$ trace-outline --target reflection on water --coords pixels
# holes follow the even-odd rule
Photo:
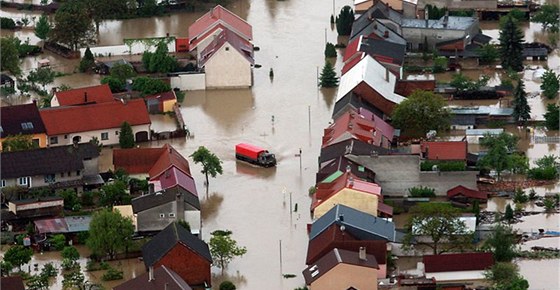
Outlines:
[[[269,178],[273,177],[276,173],[276,166],[267,168],[265,168],[245,162],[241,161],[237,161],[235,165],[236,165],[236,170],[237,174],[242,174],[252,176],[256,178]]]
[[[208,197],[203,197],[201,192],[198,197],[202,200],[201,205],[201,217],[203,220],[207,220],[210,218],[215,216],[223,201],[223,196],[216,192],[211,193]]]

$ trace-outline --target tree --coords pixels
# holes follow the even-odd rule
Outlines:
[[[411,208],[411,214],[407,226],[407,232],[403,241],[405,248],[411,247],[414,236],[422,236],[428,238],[425,240],[421,239],[417,240],[417,244],[425,245],[429,247],[433,250],[433,254],[436,255],[455,249],[462,249],[470,247],[472,240],[472,233],[468,231],[464,222],[459,219],[461,212],[447,203],[423,203]]]
[[[351,7],[347,5],[342,8],[338,17],[336,20],[336,25],[337,31],[340,36],[345,36],[350,35],[352,29],[352,25],[354,22],[354,13]]]
[[[66,237],[62,234],[57,234],[49,238],[49,242],[54,249],[58,251],[61,251],[66,245]]]
[[[191,228],[189,223],[183,219],[180,219],[178,222],[178,224],[184,228],[189,232],[191,232]]]
[[[501,172],[507,169],[511,168],[511,164],[508,153],[506,145],[503,140],[498,140],[495,146],[489,148],[489,150],[486,155],[482,156],[484,157],[478,161],[479,166],[488,168],[496,170],[498,178],[499,180]]]
[[[552,4],[545,4],[541,6],[540,5],[540,9],[536,11],[536,12],[531,19],[531,22],[541,23],[544,29],[553,32],[559,32],[560,19],[559,6]]]
[[[74,190],[70,189],[66,189],[59,193],[59,194],[64,200],[64,208],[70,210],[75,210],[79,205],[80,207],[80,202],[76,192]]]
[[[490,78],[486,75],[482,75],[477,81],[474,81],[469,78],[463,74],[461,73],[457,73],[459,74],[454,74],[450,83],[450,85],[454,87],[458,90],[460,91],[479,90],[482,86],[486,86]]]
[[[21,245],[15,245],[7,250],[4,254],[4,261],[10,263],[10,264],[18,267],[21,272],[21,266],[31,261],[31,257],[33,256],[33,251],[31,248],[25,247]]]
[[[163,7],[158,5],[156,0],[144,0],[140,6],[138,10],[138,15],[142,17],[148,17],[156,15],[161,15],[163,12]]]
[[[80,72],[86,72],[90,70],[94,66],[95,62],[94,56],[93,55],[89,47],[89,46],[85,49],[84,56],[83,56],[80,62],[79,67]]]
[[[232,232],[227,230],[225,231],[217,230],[211,233],[212,236],[209,243],[210,251],[212,256],[217,262],[217,266],[221,269],[223,274],[224,270],[234,257],[243,256],[247,251],[245,247],[238,246],[236,241],[231,238]]]
[[[488,280],[490,280],[492,285],[491,290],[527,290],[529,286],[528,282],[519,275],[519,269],[515,264],[506,262],[499,262],[494,264],[491,269],[485,272],[485,275]]]
[[[38,144],[34,142],[31,135],[25,135],[20,134],[16,135],[10,135],[6,137],[2,143],[2,151],[7,152],[23,151],[38,148]]]
[[[29,72],[27,79],[28,81],[32,83],[38,83],[42,85],[44,91],[46,90],[46,86],[54,81],[56,74],[55,70],[54,72],[50,67],[41,67]]]
[[[121,180],[116,180],[112,183],[106,184],[101,187],[101,190],[99,203],[104,206],[109,206],[126,204],[130,204],[131,196],[126,192],[127,184]]]
[[[325,49],[324,55],[325,53],[325,58],[332,58],[337,56],[337,53],[334,44],[327,42]]]
[[[555,104],[548,104],[547,107],[547,111],[544,115],[545,121],[545,125],[548,130],[559,130],[560,124],[560,106],[559,106]]]
[[[528,177],[532,179],[543,180],[553,180],[558,178],[558,169],[557,169],[560,165],[558,161],[558,157],[554,155],[545,155],[545,156],[535,161],[535,165],[538,166],[530,169],[528,173]]]
[[[95,43],[95,27],[93,26],[92,19],[86,8],[84,1],[64,1],[54,15],[54,27],[51,32],[51,40],[58,43],[68,46],[72,51],[77,51],[78,47]]]
[[[107,76],[103,78],[100,80],[101,84],[108,84],[110,88],[111,92],[115,93],[120,92],[122,92],[125,88],[126,83],[123,81],[114,77],[110,76]]]
[[[175,70],[177,66],[177,60],[173,57],[169,55],[167,39],[160,41],[157,45],[156,49],[154,53],[149,52],[145,52],[142,58],[143,63],[146,70],[150,72],[154,72],[165,73],[171,72]]]
[[[519,80],[517,85],[514,90],[513,95],[514,95],[513,106],[513,117],[516,122],[521,122],[524,126],[529,118],[530,120],[530,115],[531,109],[527,102],[527,95],[524,89],[524,82],[521,80]]]
[[[508,152],[512,152],[517,150],[517,144],[519,140],[519,137],[515,135],[505,132],[503,132],[498,135],[492,135],[488,134],[483,137],[480,141],[480,145],[483,147],[488,148],[496,147],[498,142],[503,141]]]
[[[147,77],[138,77],[133,81],[132,89],[136,91],[140,91],[142,95],[150,95],[170,91],[171,89],[170,85],[158,79],[154,79]]]
[[[2,71],[8,71],[14,75],[18,76],[21,72],[19,57],[18,47],[19,41],[17,38],[11,36],[9,37],[2,37],[0,44],[0,56],[1,54],[0,69]]]
[[[543,75],[541,79],[542,79],[542,83],[540,87],[543,91],[543,95],[549,99],[553,99],[557,96],[560,89],[560,76],[557,76],[555,72],[552,70],[547,70]]]
[[[502,67],[505,69],[511,69],[515,71],[519,71],[523,70],[523,55],[522,57],[523,49],[523,34],[511,16],[505,16],[506,18],[504,26],[500,31],[499,36],[500,45],[499,50],[501,58]]]
[[[40,39],[44,41],[46,40],[52,28],[51,24],[50,23],[46,14],[42,14],[39,19],[35,25],[35,35]]]
[[[133,132],[131,127],[129,123],[125,121],[121,125],[121,126],[119,134],[119,143],[121,148],[132,148],[135,146],[135,142]]]
[[[495,262],[511,262],[516,255],[515,246],[516,245],[515,238],[516,234],[511,227],[499,224],[493,228],[490,236],[485,242],[484,247],[492,252]]]
[[[497,48],[494,45],[490,44],[486,44],[476,49],[476,51],[479,57],[479,61],[482,63],[489,64],[494,62],[499,56],[499,52]]]
[[[446,104],[443,98],[431,92],[418,90],[411,94],[408,98],[396,106],[392,115],[392,121],[394,125],[404,131],[407,136],[416,137],[425,136],[426,133],[431,130],[443,131],[449,128],[449,124],[450,116],[449,111],[445,108]]]
[[[230,281],[223,281],[219,286],[219,290],[236,290],[236,286]]]
[[[190,156],[196,164],[200,163],[203,167],[201,171],[205,176],[206,179],[207,195],[209,190],[209,175],[215,178],[217,174],[223,174],[223,169],[221,164],[222,162],[215,154],[211,152],[204,146],[200,146],[195,152],[190,155]]]
[[[514,217],[513,209],[510,204],[507,204],[506,208],[505,209],[504,219],[509,223],[511,223],[513,221]]]
[[[520,137],[504,132],[496,136],[486,134],[480,142],[482,147],[488,148],[488,153],[481,158],[478,162],[478,166],[481,168],[497,170],[495,171],[500,179],[501,172],[505,170],[509,170],[520,173],[525,171],[528,167],[528,157],[514,153],[517,149],[517,143]]]
[[[339,79],[336,75],[334,68],[330,62],[326,61],[319,78],[319,86],[322,87],[334,87],[338,86]]]
[[[108,256],[110,259],[114,259],[117,253],[123,251],[127,251],[131,243],[131,239],[134,232],[134,226],[131,220],[122,216],[119,211],[112,211],[108,209],[103,209],[100,211],[95,212],[90,223],[89,234],[86,244],[94,254],[100,257]]]
[[[75,268],[77,264],[76,262],[80,257],[80,255],[76,248],[72,246],[67,246],[62,250],[61,255],[63,259],[62,264],[63,269],[67,270]]]
[[[13,266],[10,262],[3,260],[1,261],[0,262],[0,276],[5,277],[5,276],[9,276],[10,272],[13,270]]]
[[[118,79],[124,83],[127,79],[131,79],[137,75],[136,72],[132,66],[133,65],[123,63],[121,64],[115,64],[110,70],[110,76]]]

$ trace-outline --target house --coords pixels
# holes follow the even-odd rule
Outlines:
[[[478,280],[485,279],[484,271],[494,265],[492,253],[460,253],[456,254],[426,255],[422,257],[425,270],[425,278],[434,278],[438,283],[442,282],[446,282],[470,280]]]
[[[172,112],[174,111],[174,107],[177,103],[177,98],[175,93],[172,89],[172,91],[165,92],[147,96],[144,97],[144,100],[146,100],[148,112],[152,114]]]
[[[252,86],[252,65],[254,64],[253,51],[253,47],[251,43],[233,32],[229,30],[224,30],[216,36],[213,40],[205,49],[201,51],[198,60],[198,67],[205,70],[206,78],[206,88],[243,88]]]
[[[9,200],[8,205],[9,211],[13,213],[17,218],[33,218],[45,216],[56,216],[62,213],[63,208],[64,204],[64,199],[60,197],[42,197],[38,198],[29,199],[21,200]]]
[[[10,186],[20,186],[32,188],[44,187],[48,187],[52,189],[61,189],[72,188],[79,193],[86,187],[93,186],[104,183],[98,173],[98,160],[99,152],[96,146],[90,143],[86,143],[75,146],[67,146],[35,149],[26,151],[6,152],[0,155],[1,169],[2,174],[1,187]]]
[[[144,263],[147,269],[151,267],[156,268],[161,266],[165,266],[169,269],[175,272],[192,288],[200,287],[211,288],[211,270],[212,258],[207,244],[203,241],[190,233],[184,228],[174,221],[170,224],[142,247],[142,252]]]
[[[477,107],[450,107],[451,115],[452,119],[451,123],[452,125],[451,129],[461,129],[458,124],[464,123],[468,125],[465,126],[473,126],[484,125],[491,121],[500,121],[505,123],[510,124],[514,123],[513,114],[513,108],[502,108],[486,106],[479,106]],[[472,118],[474,118],[474,124],[472,124]],[[472,128],[466,128],[469,129],[474,129]]]
[[[175,272],[164,265],[156,268],[150,267],[148,272],[144,273],[113,288],[113,290],[128,290],[132,289],[155,290],[159,290],[163,289],[168,290],[192,290],[192,288]]]
[[[368,56],[364,58],[341,77],[339,88],[337,94],[337,102],[346,96],[349,92],[353,92],[383,113],[382,118],[390,116],[395,106],[406,99],[394,92],[397,77],[372,57]]]
[[[496,129],[468,129],[465,131],[466,139],[469,144],[479,144],[480,140],[482,139],[487,135],[495,136],[499,135],[504,132],[504,128],[498,128]]]
[[[188,33],[190,41],[189,49],[192,51],[196,49],[200,50],[204,50],[211,39],[225,30],[228,30],[234,33],[246,41],[251,41],[253,37],[252,31],[252,27],[249,23],[225,8],[221,5],[217,5],[208,12],[196,20],[188,29]]]
[[[447,42],[445,46],[440,45],[438,48],[447,50],[452,49],[464,49],[479,32],[479,23],[477,18],[473,17],[449,16],[447,14],[438,20],[422,19],[412,19],[410,18],[402,19],[402,35],[407,41],[407,46],[408,50],[418,50],[435,49],[438,43]]]
[[[378,19],[374,18],[368,13],[364,13],[355,20],[352,26],[352,30],[350,36],[350,41],[353,41],[358,38],[362,35],[370,38],[374,38],[402,45],[406,45],[406,41],[397,30],[399,26],[393,25],[390,27]]]
[[[349,172],[356,176],[360,179],[370,182],[374,182],[375,174],[374,172],[350,160],[343,156],[339,156],[334,159],[328,161],[321,165],[317,174],[316,175],[316,183],[327,183],[332,181],[337,178],[345,172],[349,170]]]
[[[61,146],[88,142],[94,137],[98,139],[101,144],[106,145],[113,145],[119,143],[119,134],[121,125],[126,122],[130,125],[136,142],[142,142],[150,140],[150,129],[151,123],[147,109],[143,99],[135,99],[128,101],[116,101],[80,106],[72,106],[48,108],[40,110],[40,114],[46,128],[47,134],[49,138],[48,143],[49,146]]]
[[[486,202],[488,198],[489,193],[477,190],[474,190],[460,185],[447,191],[447,196],[450,200],[459,202],[464,203],[469,203],[475,200]]]
[[[318,260],[314,264],[309,266],[302,272],[306,283],[310,290],[327,289],[354,289],[377,290],[377,272],[379,268],[374,256],[366,254],[364,248],[359,252],[354,252],[335,248]]]
[[[404,16],[412,18],[416,17],[417,11],[417,0],[380,0],[384,3],[389,7],[399,12],[403,13]],[[374,5],[375,1],[369,0],[354,0],[354,10],[356,14],[366,13],[365,12]]]
[[[402,68],[404,61],[406,46],[402,44],[395,43],[376,38],[372,38],[362,35],[361,35],[349,43],[345,50],[343,61],[344,65],[342,69],[342,74],[344,74],[362,59],[368,55],[375,59],[400,79],[402,76]]]
[[[461,161],[466,162],[468,150],[468,145],[466,141],[426,141],[421,143],[421,148],[424,158],[428,160],[445,161]]]
[[[74,89],[63,91],[56,91],[51,101],[51,107],[84,105],[115,102],[115,100],[108,84],[102,84],[100,85]]]
[[[333,160],[339,157],[344,156],[352,155],[361,156],[367,155],[368,156],[374,156],[391,154],[391,151],[385,148],[380,147],[361,141],[357,139],[350,139],[325,147],[321,148],[319,159],[319,168],[323,168],[324,165]]]
[[[169,144],[165,144],[160,148],[140,148],[118,149],[113,150],[113,165],[115,170],[122,169],[131,175],[140,178],[148,177],[153,178],[159,176],[168,169],[175,167],[192,177],[188,161],[180,153]]]
[[[312,199],[311,210],[314,219],[318,219],[324,214],[336,205],[340,204],[352,207],[375,216],[392,216],[392,208],[382,203],[383,199],[381,192],[381,188],[379,185],[361,180],[349,172],[346,172],[341,175],[330,182],[324,182],[317,184],[316,191],[313,195]]]
[[[1,277],[0,280],[0,289],[7,290],[25,290],[25,288],[22,277],[20,276],[9,276],[7,277]]]
[[[41,148],[47,147],[47,138],[46,129],[35,102],[29,104],[10,106],[4,106],[0,107],[0,149],[1,151],[5,139],[10,136],[22,135],[25,136],[30,136],[34,144]]]

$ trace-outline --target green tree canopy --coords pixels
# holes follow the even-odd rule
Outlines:
[[[527,101],[527,95],[524,88],[524,82],[521,80],[519,80],[515,88],[513,93],[514,97],[513,104],[513,117],[516,122],[521,122],[524,126],[529,118],[530,120],[530,115],[531,109]]]
[[[196,164],[201,164],[203,168],[202,167],[201,173],[205,175],[206,180],[207,194],[209,190],[209,175],[215,178],[217,174],[223,174],[222,162],[215,154],[211,152],[204,146],[200,146],[195,152],[190,155],[190,156]]]
[[[211,254],[218,267],[224,272],[224,270],[234,257],[243,256],[247,251],[245,247],[238,246],[236,241],[231,237],[232,233],[231,231],[226,231],[218,230],[211,233],[213,235],[210,239],[209,245]]]
[[[548,130],[559,130],[560,124],[560,106],[559,106],[555,104],[548,104],[547,107],[547,111],[544,115],[545,119],[545,125]]]
[[[464,222],[459,219],[461,212],[447,203],[430,202],[432,203],[422,203],[410,208],[411,215],[406,226],[407,232],[403,241],[406,248],[410,248],[414,237],[417,236],[427,237],[427,239],[417,239],[417,244],[428,246],[433,250],[433,254],[436,255],[456,249],[463,249],[471,247],[473,235],[468,230]]]
[[[136,91],[140,91],[142,95],[150,95],[170,91],[171,89],[170,84],[166,83],[161,80],[148,77],[138,77],[133,81],[132,89]]]
[[[29,72],[27,79],[30,82],[34,84],[34,83],[38,83],[43,86],[43,90],[46,90],[46,86],[54,81],[56,74],[55,70],[54,72],[50,67],[41,67]]]
[[[131,127],[129,123],[125,121],[121,125],[120,131],[119,134],[119,143],[120,147],[124,149],[127,148],[133,148],[135,145],[135,141],[133,132]]]
[[[319,78],[319,86],[322,87],[334,87],[338,86],[339,79],[336,75],[336,73],[332,64],[328,61],[326,61]]]
[[[126,82],[127,79],[131,79],[137,75],[136,72],[132,66],[133,65],[123,63],[121,64],[115,64],[110,70],[110,76],[118,79],[123,82]]]
[[[334,44],[327,42],[325,49],[324,55],[325,53],[325,58],[332,58],[337,56],[337,53]]]
[[[86,244],[91,251],[99,257],[107,256],[111,259],[114,259],[119,252],[127,251],[131,243],[131,239],[134,232],[134,226],[131,220],[122,216],[119,211],[112,211],[109,209],[102,209],[102,210],[95,212],[90,223],[89,234]]]
[[[100,204],[106,206],[110,206],[126,204],[130,204],[131,197],[127,192],[127,185],[124,181],[120,180],[116,180],[112,183],[105,184],[101,187],[100,200],[99,199]]]
[[[350,35],[352,29],[352,25],[354,22],[354,13],[351,7],[347,5],[342,8],[338,17],[336,20],[336,25],[337,31],[339,35],[344,36]]]
[[[556,73],[552,70],[547,70],[543,75],[541,79],[542,83],[540,87],[543,91],[543,95],[549,99],[553,99],[557,96],[560,89],[560,76],[556,75]]]
[[[17,135],[10,135],[5,138],[2,142],[2,151],[6,152],[23,151],[37,148],[39,147],[37,143],[32,140],[32,135],[25,135],[19,134]]]
[[[144,52],[142,59],[145,69],[149,72],[153,72],[166,73],[174,71],[177,67],[177,60],[173,57],[169,55],[167,39],[160,41],[157,45],[155,52]]]
[[[35,26],[35,34],[38,38],[42,40],[46,40],[52,28],[51,24],[50,23],[46,14],[42,14],[44,15],[41,15]]]
[[[499,50],[501,58],[502,67],[505,69],[510,69],[515,71],[519,71],[523,70],[523,46],[524,36],[522,32],[518,27],[517,24],[512,17],[506,15],[506,19],[503,26],[499,33],[499,39],[500,43]]]
[[[543,4],[535,13],[531,18],[531,22],[541,23],[544,29],[553,32],[558,32],[560,23],[560,15],[559,11],[560,7],[556,4]]]
[[[5,262],[9,262],[10,264],[18,267],[21,272],[21,266],[31,261],[31,258],[33,254],[33,250],[30,248],[19,245],[15,245],[10,248],[4,253],[4,257],[3,259]]]
[[[89,46],[85,49],[84,56],[83,56],[80,62],[79,67],[80,72],[84,72],[88,71],[93,68],[93,67],[95,64],[95,59],[89,47]]]
[[[454,74],[450,83],[450,85],[454,87],[458,90],[460,91],[479,90],[482,86],[486,86],[487,85],[490,78],[486,75],[483,75],[476,81],[471,80],[470,78],[461,73],[457,73],[459,74]]]
[[[529,286],[528,282],[520,276],[518,267],[515,264],[507,262],[499,262],[494,264],[491,269],[487,270],[485,273],[486,278],[492,282],[491,290],[527,290]]]
[[[476,49],[476,51],[479,56],[479,61],[486,64],[493,63],[499,56],[499,52],[497,48],[494,45],[490,44],[486,44]]]
[[[499,224],[493,228],[490,236],[485,242],[484,247],[489,250],[493,253],[494,260],[497,262],[511,262],[516,255],[516,251],[515,247],[516,245],[515,238],[516,234],[511,227]]]
[[[126,83],[123,81],[117,78],[110,76],[105,76],[107,77],[103,77],[100,82],[102,84],[108,84],[110,88],[111,92],[115,93],[120,92],[122,92],[125,88]]]
[[[18,49],[19,41],[17,38],[11,36],[7,37],[2,37],[0,44],[0,53],[1,59],[0,63],[1,71],[8,71],[14,75],[18,76],[21,72]]]
[[[79,47],[95,43],[95,28],[93,25],[92,19],[84,2],[85,1],[64,1],[54,15],[54,27],[51,32],[50,40],[67,46],[72,50],[77,51]]]
[[[443,131],[449,128],[450,113],[445,107],[446,103],[442,97],[431,92],[418,90],[411,94],[408,98],[396,106],[392,115],[392,121],[395,126],[403,131],[406,136],[417,137],[425,136],[426,133],[431,130]]]

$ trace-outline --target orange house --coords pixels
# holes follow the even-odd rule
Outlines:
[[[30,136],[32,140],[39,148],[43,148],[47,147],[47,138],[46,129],[39,113],[38,107],[35,102],[28,104],[12,106],[0,107],[0,151],[3,150],[3,144],[6,138],[19,135]]]

